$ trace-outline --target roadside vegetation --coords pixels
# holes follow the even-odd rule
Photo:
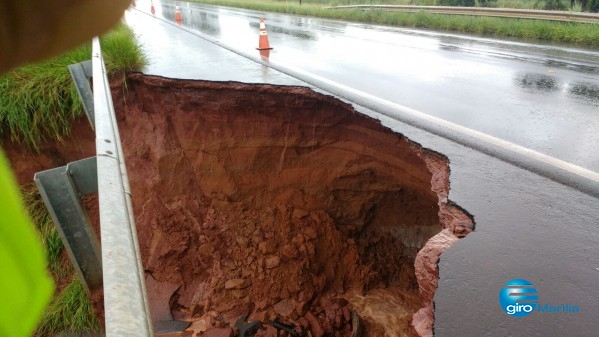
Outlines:
[[[89,301],[82,285],[78,278],[73,277],[73,280],[57,295],[54,298],[43,314],[39,325],[36,332],[36,336],[54,336],[63,331],[64,335],[97,332],[101,331],[101,325],[93,312]]]
[[[336,5],[381,3],[392,4],[437,5],[439,0],[414,0],[384,1],[376,0],[359,2],[355,0],[324,1],[312,0],[302,0],[301,6],[299,0],[291,1],[259,0],[192,0],[200,3],[245,8],[256,10],[351,21],[394,26],[422,28],[497,37],[577,44],[581,46],[599,48],[599,29],[597,24],[592,24],[523,19],[475,16],[435,14],[423,12],[410,13],[385,11],[380,9],[365,10],[359,9],[327,9],[326,7]],[[480,5],[480,1],[485,1],[486,5],[494,7],[501,6],[520,8],[538,8],[547,1],[562,1],[558,0],[501,0],[486,2],[490,0],[477,0],[476,5]],[[580,2],[576,2],[575,9],[580,10]],[[586,0],[586,4],[592,0]]]
[[[91,43],[88,44],[45,62],[32,64],[21,67],[0,77],[0,138],[9,133],[11,140],[32,148],[36,149],[39,144],[49,139],[60,139],[69,133],[71,122],[83,113],[82,106],[71,80],[67,65],[91,59]],[[126,26],[122,24],[102,37],[102,45],[107,71],[115,73],[141,69],[145,62],[145,58],[134,41],[133,34]]]
[[[265,0],[261,2],[289,3],[306,4],[316,4],[322,6],[366,5],[405,5],[428,6],[454,6],[477,7],[490,7],[505,8],[528,9],[567,10],[578,11],[599,12],[599,0]]]
[[[68,134],[72,121],[83,114],[83,109],[66,65],[91,59],[91,42],[48,61],[24,66],[0,77],[0,136],[22,144],[35,151],[44,142],[50,139],[61,139]],[[82,285],[72,267],[58,233],[36,187],[31,184],[21,187],[24,204],[42,240],[50,273],[54,279],[57,288],[53,299],[43,314],[36,331],[36,336],[54,336],[64,331],[71,333],[81,333],[99,331],[100,325],[93,312]],[[147,61],[129,28],[121,24],[101,38],[102,49],[107,71],[114,76],[130,71],[140,70]]]

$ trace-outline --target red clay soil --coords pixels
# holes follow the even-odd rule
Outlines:
[[[432,299],[437,286],[439,255],[456,240],[472,231],[472,218],[448,201],[449,168],[447,159],[382,126],[380,122],[356,112],[349,104],[302,87],[177,80],[134,74],[128,76],[126,86],[113,85],[114,102],[128,167],[143,264],[147,274],[148,291],[157,293],[151,305],[155,320],[190,320],[192,335],[209,335],[205,330],[234,326],[238,318],[249,313],[248,321],[259,320],[267,330],[258,330],[257,336],[276,336],[276,324],[293,324],[299,336],[351,336],[359,315],[365,336],[432,336],[433,311]],[[94,142],[78,123],[73,132],[80,139],[56,148],[44,147],[41,155],[22,154],[23,150],[6,143],[4,147],[24,183],[36,171],[92,155]],[[64,151],[74,145],[79,149]]]
[[[63,166],[70,162],[90,157],[95,155],[95,135],[88,121],[85,117],[81,117],[73,122],[71,129],[71,134],[62,141],[50,140],[43,143],[39,146],[39,151],[35,151],[22,144],[12,142],[6,135],[2,140],[2,148],[10,162],[17,179],[20,185],[24,185],[33,183],[34,173],[59,166]]]

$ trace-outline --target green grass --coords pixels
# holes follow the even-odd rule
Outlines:
[[[91,59],[91,43],[78,48],[70,51],[60,56],[44,62],[24,66],[0,77],[0,137],[10,136],[11,140],[35,149],[42,143],[50,139],[60,139],[69,134],[71,121],[82,114],[82,106],[70,77],[67,65]],[[141,69],[147,60],[135,42],[132,32],[123,24],[102,37],[103,53],[108,73],[118,73]]]
[[[74,278],[52,301],[44,313],[40,324],[36,332],[36,336],[54,336],[61,332],[66,331],[73,333],[83,333],[96,332],[102,330],[98,320],[95,316],[82,284],[77,278]]]
[[[389,12],[378,9],[371,10],[347,9],[338,9],[332,10],[323,8],[334,2],[322,1],[315,3],[304,3],[300,6],[298,1],[292,1],[286,2],[267,0],[195,0],[195,2],[217,5],[246,8],[254,10],[276,12],[297,15],[321,17],[326,18],[385,25],[420,28],[496,37],[510,38],[561,43],[569,43],[592,48],[599,48],[599,29],[596,24],[557,22],[542,20],[516,19],[474,16],[452,15],[435,14],[422,12],[413,13]],[[535,1],[513,0],[528,8],[528,4],[534,5]],[[337,4],[342,5],[348,2],[338,1]]]
[[[406,5],[429,6],[441,5],[439,0],[302,0],[302,5],[333,6],[360,5]],[[487,7],[526,9],[535,9],[535,5],[540,0],[487,0]],[[264,0],[260,2],[267,2],[291,5],[295,4],[299,5],[299,0]],[[581,12],[580,5],[576,4],[572,10]],[[568,8],[570,4],[568,0],[561,0]],[[480,6],[480,0],[476,0],[476,6]]]
[[[120,25],[118,28],[112,31],[102,38],[101,42],[104,59],[107,70],[110,74],[134,71],[140,71],[147,62],[146,56],[142,52],[140,46],[136,43],[134,34],[126,25]]]

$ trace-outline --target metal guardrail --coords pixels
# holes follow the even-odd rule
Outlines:
[[[99,211],[101,226],[101,238],[106,336],[111,337],[134,336],[152,336],[153,332],[146,293],[144,275],[131,202],[131,193],[109,84],[98,38],[93,39],[92,52],[94,102],[99,204]]]
[[[64,166],[36,173],[34,179],[42,198],[57,229],[62,241],[86,292],[89,296],[102,288],[102,265],[100,249],[100,244],[88,218],[87,213],[81,202],[81,197],[97,191],[96,156],[70,163]]]
[[[92,60],[68,66],[90,122],[96,131],[96,156],[71,163],[65,166],[36,173],[34,179],[81,281],[89,295],[103,288],[106,336],[111,337],[133,336],[138,337],[153,337],[153,327],[145,287],[145,281],[131,201],[131,192],[109,84],[98,38],[92,40]],[[81,201],[81,196],[98,191],[101,243],[101,248]],[[93,94],[89,83],[90,76],[93,81]]]
[[[328,9],[361,9],[365,10],[376,9],[380,9],[388,11],[417,12],[426,12],[438,14],[463,15],[488,16],[498,17],[547,20],[573,22],[590,23],[599,23],[599,13],[593,13],[572,12],[564,11],[535,10],[521,9],[497,8],[471,7],[432,6],[392,5],[350,5],[344,6],[325,7]]]

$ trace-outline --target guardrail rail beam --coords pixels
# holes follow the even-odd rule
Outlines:
[[[153,332],[146,293],[144,271],[142,267],[136,228],[131,203],[131,193],[109,84],[98,37],[92,43],[93,80],[97,162],[103,270],[104,299],[106,330],[106,337],[139,336],[152,336]]]

